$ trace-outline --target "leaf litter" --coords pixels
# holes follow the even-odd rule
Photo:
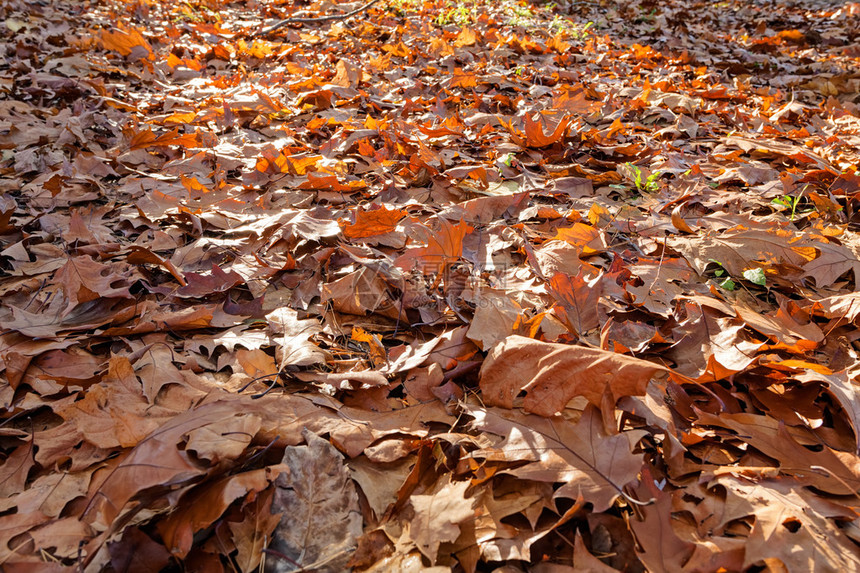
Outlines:
[[[356,10],[360,4],[102,0],[92,3],[9,1],[0,6],[0,28],[6,56],[0,75],[0,560],[4,570],[156,570],[569,571],[845,571],[858,569],[860,536],[858,375],[860,139],[857,2],[669,3],[378,2],[346,21],[316,17]]]

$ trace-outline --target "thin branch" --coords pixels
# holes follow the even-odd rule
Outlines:
[[[254,34],[254,37],[265,36],[285,26],[292,24],[298,24],[317,23],[341,20],[351,17],[365,11],[381,0],[372,0],[360,7],[348,13],[306,18],[288,18],[281,20],[270,26]]]

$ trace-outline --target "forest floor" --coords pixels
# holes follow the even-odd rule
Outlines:
[[[360,4],[145,0],[47,1],[7,0],[0,10],[0,417],[0,566],[5,571],[344,571],[564,572],[569,571],[854,571],[860,569],[860,171],[860,2],[611,2],[604,0],[542,5],[513,0],[383,0],[348,20],[296,22],[265,33],[277,20],[344,13]]]

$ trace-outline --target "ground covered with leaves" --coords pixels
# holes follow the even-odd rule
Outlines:
[[[860,357],[860,48],[860,4],[840,1],[746,2],[589,2],[546,6],[522,2],[383,0],[350,20],[292,23],[264,35],[259,31],[286,17],[310,18],[356,9],[359,4],[135,0],[29,2],[8,0],[0,10],[0,404],[0,565],[4,570],[223,571],[613,571],[850,571],[860,569]]]

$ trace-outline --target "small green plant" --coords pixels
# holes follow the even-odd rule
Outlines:
[[[732,277],[721,261],[714,259],[709,259],[710,262],[716,264],[717,268],[713,270],[714,277],[718,282],[718,286],[723,289],[729,291],[733,291],[737,289],[739,285]],[[762,268],[745,269],[742,274],[744,279],[758,286],[766,286],[766,275]]]
[[[784,208],[786,210],[790,210],[789,219],[792,223],[795,219],[796,215],[807,213],[815,209],[810,209],[801,214],[799,210],[803,194],[803,190],[796,198],[790,195],[785,195],[774,198],[771,202],[773,205]]]
[[[585,25],[581,27],[577,27],[572,33],[576,39],[583,39],[586,37],[589,30],[591,28],[596,24],[592,21],[588,21]]]
[[[441,27],[449,25],[455,25],[461,27],[469,26],[477,21],[477,10],[478,2],[457,2],[450,0],[446,3],[446,7],[450,7],[448,10],[443,12],[433,20],[436,25]]]
[[[588,30],[594,26],[594,22],[590,21],[583,25],[577,24],[568,19],[556,14],[548,26],[550,32],[557,33],[566,32],[570,38],[577,40],[584,40],[588,35]]]
[[[553,19],[549,25],[549,31],[557,33],[565,30],[569,30],[571,26],[568,20],[556,14]]]
[[[190,23],[201,23],[209,21],[220,21],[221,19],[218,11],[212,8],[218,4],[204,0],[186,0],[176,4],[173,9],[171,20],[173,24]]]
[[[647,8],[641,6],[641,12],[638,18],[633,23],[649,23],[654,21],[656,17],[657,9],[653,8],[647,12]]]
[[[535,16],[534,12],[530,8],[518,5],[517,5],[512,8],[513,14],[518,17],[525,18],[531,18]]]
[[[643,178],[643,173],[640,167],[628,162],[626,165],[633,175],[633,181],[637,189],[640,193],[644,191],[650,192],[654,192],[660,189],[659,180],[661,175],[661,171],[656,171],[651,174],[647,178]]]
[[[423,0],[389,0],[388,7],[402,14],[420,12],[423,5]]]
[[[509,15],[506,23],[511,26],[533,27],[535,23],[534,21],[535,13],[529,8],[513,2],[505,2],[504,4],[505,10]]]
[[[511,168],[516,161],[516,156],[512,153],[507,153],[501,161],[501,164],[498,169],[499,176],[503,176],[503,172],[502,165]]]
[[[721,279],[718,285],[725,290],[732,291],[737,290],[737,284],[734,282],[722,263],[714,259],[709,259],[710,262],[715,263],[719,267],[714,271],[714,275],[717,279]]]

